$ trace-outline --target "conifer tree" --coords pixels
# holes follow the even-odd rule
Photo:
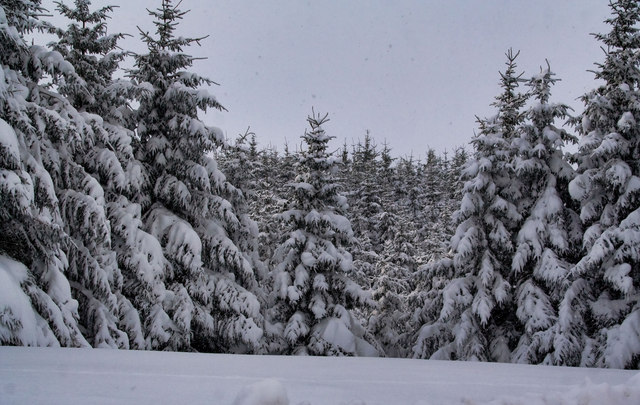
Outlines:
[[[235,209],[237,214],[245,223],[253,236],[249,238],[242,238],[240,247],[251,263],[258,278],[264,280],[267,276],[267,269],[264,263],[260,260],[258,233],[261,225],[260,220],[265,216],[269,206],[269,196],[265,192],[265,188],[269,188],[270,175],[266,173],[268,164],[264,165],[257,147],[256,134],[248,130],[237,138],[234,145],[223,145],[221,155],[225,156],[223,162],[219,162],[220,169],[223,173],[227,173],[227,181],[235,187],[241,195],[235,199]],[[253,292],[263,296],[261,289],[255,289]],[[252,221],[255,217],[257,222]]]
[[[570,195],[581,203],[580,217],[586,227],[582,243],[586,254],[571,271],[571,283],[562,305],[560,319],[564,334],[572,344],[559,354],[567,364],[624,368],[638,368],[640,356],[640,265],[638,255],[640,239],[637,232],[640,225],[640,125],[638,121],[640,117],[640,36],[637,28],[640,18],[640,3],[632,0],[611,1],[612,17],[605,21],[612,28],[609,33],[594,36],[604,44],[605,61],[596,65],[595,77],[605,83],[582,97],[585,107],[584,111],[575,121],[577,131],[581,136],[577,157],[578,175],[569,185]]]
[[[0,198],[0,252],[2,256],[1,272],[3,279],[3,307],[0,319],[0,342],[8,344],[37,345],[90,346],[81,330],[78,311],[78,302],[72,295],[72,287],[67,276],[70,258],[66,254],[74,248],[74,241],[66,231],[62,213],[64,206],[57,193],[62,176],[69,175],[67,151],[73,151],[80,142],[84,127],[77,113],[61,95],[39,84],[46,73],[55,76],[64,75],[68,81],[82,87],[83,82],[59,53],[49,51],[38,45],[27,46],[24,35],[36,29],[44,31],[45,27],[36,17],[44,12],[39,1],[2,0],[0,4]],[[107,340],[121,338],[116,329],[99,335]],[[109,290],[108,280],[96,280],[99,289]]]
[[[353,191],[354,197],[351,207],[354,212],[354,218],[358,218],[354,222],[354,232],[372,240],[373,245],[377,244],[373,229],[373,217],[380,212],[381,208],[380,194],[376,180],[377,164],[376,160],[379,156],[379,152],[368,130],[363,142],[359,142],[354,148],[352,167],[351,180],[356,188]]]
[[[443,175],[444,180],[443,183],[444,195],[442,196],[443,200],[442,218],[445,222],[441,226],[445,229],[444,233],[449,236],[445,238],[445,245],[455,231],[455,224],[453,220],[453,215],[457,208],[462,198],[463,182],[461,178],[463,169],[469,157],[468,153],[464,147],[459,147],[454,150],[453,157],[449,162]]]
[[[49,45],[74,66],[75,71],[86,83],[81,89],[63,80],[58,83],[59,89],[79,111],[88,111],[110,121],[124,120],[128,115],[127,102],[127,92],[131,87],[129,83],[121,79],[114,79],[113,76],[128,53],[118,48],[118,41],[125,37],[123,33],[108,34],[107,20],[117,6],[106,6],[93,11],[90,10],[91,0],[74,0],[74,9],[61,2],[56,2],[58,12],[72,22],[67,27],[50,29],[59,39]]]
[[[355,278],[360,285],[367,288],[371,286],[376,276],[375,263],[380,259],[378,255],[382,250],[383,243],[379,237],[376,227],[377,217],[383,210],[380,197],[380,185],[378,181],[378,164],[377,159],[379,152],[368,130],[363,141],[359,141],[353,148],[352,161],[348,162],[349,167],[343,182],[345,189],[349,190],[348,198],[356,244],[352,249],[355,267],[357,271]]]
[[[439,157],[433,149],[429,149],[427,153],[427,157],[423,167],[419,201],[423,202],[424,206],[419,219],[419,223],[418,238],[422,246],[422,250],[435,257],[440,257],[444,252],[446,242],[452,235],[450,219],[453,212],[447,212],[447,207],[446,190],[450,185],[446,183],[448,179],[446,163],[443,158]]]
[[[83,55],[91,61],[96,58],[87,52],[107,53],[105,46],[110,46],[94,37],[107,29],[103,25],[96,31],[86,25],[105,19],[105,11],[92,14],[88,12],[88,1],[77,1],[77,9],[72,10],[59,3],[59,9],[65,16],[82,21],[83,29],[72,23],[68,30],[54,30],[62,40],[52,46],[73,66],[74,74],[62,72],[53,74],[52,80],[57,86],[57,90],[71,102],[64,113],[74,122],[80,132],[76,142],[54,142],[55,150],[50,153],[51,160],[58,166],[52,177],[59,200],[64,228],[70,238],[64,249],[68,259],[67,276],[71,282],[72,294],[79,302],[80,321],[85,331],[85,336],[93,346],[128,348],[131,343],[140,348],[143,341],[138,318],[129,301],[121,294],[122,277],[112,246],[110,226],[106,210],[105,190],[81,163],[89,161],[110,171],[117,186],[123,187],[124,176],[120,166],[118,161],[95,149],[100,149],[98,138],[106,138],[102,117],[88,114],[85,106],[104,93],[99,86],[90,85],[102,77],[90,74],[73,46],[81,47]],[[106,76],[108,77],[117,66],[117,60]],[[100,100],[103,109],[108,108],[108,104]],[[61,104],[57,103],[51,110],[57,110]],[[94,47],[95,43],[101,44],[104,48]]]
[[[141,31],[142,40],[147,44],[148,53],[135,56],[135,67],[129,74],[141,89],[137,115],[139,140],[135,145],[136,156],[150,173],[144,188],[151,196],[150,205],[141,206],[146,230],[160,241],[168,264],[162,277],[166,280],[167,290],[161,305],[168,315],[162,322],[146,327],[157,331],[155,340],[150,343],[153,348],[211,351],[257,351],[262,336],[260,307],[255,295],[250,291],[257,288],[251,252],[243,251],[257,235],[255,224],[236,208],[243,203],[243,194],[228,182],[209,153],[224,142],[221,130],[205,125],[198,117],[198,110],[205,111],[209,108],[224,109],[214,96],[201,87],[213,84],[210,80],[187,70],[193,65],[194,57],[184,53],[183,49],[204,39],[177,36],[174,30],[187,12],[181,11],[168,0],[163,0],[160,8],[149,12],[154,19],[157,36]]]
[[[574,171],[565,158],[562,149],[566,142],[574,142],[575,138],[554,125],[555,121],[566,118],[568,106],[549,102],[551,86],[557,81],[548,65],[527,83],[535,103],[527,110],[526,121],[512,143],[517,153],[514,159],[514,168],[520,184],[527,184],[526,202],[519,205],[526,217],[516,237],[512,268],[511,283],[515,293],[516,314],[520,323],[517,329],[518,343],[513,353],[513,362],[532,363],[562,364],[562,359],[556,356],[555,350],[562,351],[564,340],[558,329],[557,321],[559,304],[567,287],[566,278],[570,267],[580,249],[581,228],[578,216],[571,208],[573,204],[567,192],[568,182],[574,178]]]
[[[86,0],[76,0],[74,9],[62,3],[57,3],[59,12],[72,21],[68,28],[54,30],[60,40],[49,45],[65,56],[85,82],[88,93],[62,80],[58,84],[60,90],[74,105],[81,114],[90,128],[78,153],[74,156],[74,160],[90,175],[97,179],[104,191],[99,205],[100,215],[108,218],[110,229],[110,244],[116,255],[119,275],[115,291],[118,303],[118,316],[129,336],[130,348],[150,348],[149,342],[155,339],[152,333],[143,331],[143,323],[152,324],[152,319],[167,316],[157,305],[166,292],[162,277],[165,260],[156,239],[142,229],[140,203],[148,204],[149,195],[145,195],[141,187],[146,177],[146,171],[142,164],[134,158],[131,144],[134,134],[130,127],[134,126],[132,110],[127,106],[134,89],[129,81],[112,78],[126,54],[117,48],[117,42],[124,34],[107,34],[106,22],[115,7],[107,6],[94,11],[89,10],[90,2]],[[83,224],[79,224],[78,233],[83,233]]]
[[[274,322],[280,325],[284,342],[283,353],[326,355],[374,355],[377,351],[363,339],[365,331],[351,311],[352,306],[370,304],[371,298],[349,277],[353,269],[352,257],[348,250],[353,234],[349,220],[343,216],[346,206],[346,198],[340,195],[332,177],[336,169],[336,161],[326,149],[330,138],[321,126],[328,121],[327,116],[314,115],[307,118],[311,129],[303,136],[307,149],[302,152],[298,167],[298,176],[292,185],[294,198],[281,217],[288,225],[287,237],[276,250],[273,258],[275,283],[276,305],[273,311]]]
[[[408,298],[411,291],[415,288],[413,284],[417,267],[415,258],[417,254],[416,249],[410,240],[397,217],[389,212],[387,217],[394,218],[389,226],[389,238],[385,241],[383,249],[376,264],[376,275],[372,282],[373,298],[377,303],[376,307],[367,316],[367,328],[376,339],[387,357],[406,357],[409,351],[406,343],[408,330],[410,323],[409,303]]]
[[[513,250],[513,233],[523,218],[516,205],[521,197],[511,164],[512,152],[511,142],[523,117],[522,108],[527,97],[516,92],[521,79],[516,73],[515,54],[510,50],[507,54],[507,69],[501,75],[502,93],[496,98],[497,116],[479,121],[480,131],[472,141],[476,153],[464,170],[465,183],[463,200],[456,215],[458,226],[450,242],[453,258],[444,258],[432,264],[428,270],[434,294],[416,314],[416,322],[424,324],[417,333],[413,357],[443,359],[509,361],[513,336],[508,335],[514,321],[509,277]]]
[[[448,184],[447,191],[449,200],[461,198],[462,186],[461,176],[464,167],[469,157],[468,153],[464,147],[459,147],[455,149],[453,157],[449,166],[446,176]]]

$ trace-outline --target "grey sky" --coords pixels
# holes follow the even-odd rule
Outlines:
[[[281,150],[286,138],[292,150],[299,142],[312,106],[318,112],[329,112],[331,120],[324,128],[336,138],[331,145],[336,149],[363,136],[368,128],[378,144],[388,141],[395,155],[423,156],[428,146],[440,151],[469,143],[476,127],[474,117],[492,115],[491,103],[498,92],[498,72],[504,68],[504,53],[509,47],[522,51],[517,65],[529,75],[536,73],[547,57],[561,81],[552,94],[553,100],[564,102],[579,110],[582,106],[575,99],[595,85],[592,73],[587,72],[603,55],[598,43],[588,34],[608,30],[602,21],[610,16],[607,0],[486,0],[394,1],[334,0],[312,1],[288,0],[251,1],[243,0],[184,0],[179,8],[192,10],[178,28],[178,35],[191,36],[211,35],[199,47],[190,48],[187,53],[209,59],[196,62],[194,70],[219,83],[212,91],[230,112],[208,114],[205,121],[222,129],[231,139],[250,126],[262,145],[273,144]],[[157,9],[161,0],[93,0],[93,8],[109,4],[120,5],[109,24],[111,32],[121,31],[135,35],[122,43],[123,47],[136,51],[144,50],[135,26],[153,30],[146,8]],[[44,5],[53,11],[52,1],[45,0]]]

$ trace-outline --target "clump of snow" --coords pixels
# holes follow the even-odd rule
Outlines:
[[[635,119],[632,113],[630,112],[626,112],[624,113],[623,113],[617,124],[618,129],[624,132],[627,131],[633,127],[636,123]]]
[[[12,160],[18,162],[20,158],[19,152],[18,141],[17,137],[12,127],[2,119],[0,119],[0,151],[4,149],[6,154],[10,156]]]
[[[312,334],[318,345],[327,344],[339,348],[346,353],[357,356],[364,357],[375,357],[379,355],[377,350],[363,338],[364,330],[347,310],[340,306],[336,306],[334,310],[339,317],[329,317],[324,319],[313,327]]]
[[[201,255],[202,251],[202,242],[197,234],[193,229],[190,224],[180,218],[165,208],[159,207],[153,210],[149,215],[149,232],[159,240],[166,241],[165,247],[168,252],[174,256],[176,260],[184,266],[188,268],[196,269],[202,265]]]
[[[21,263],[16,261],[5,255],[0,255],[0,344],[35,346],[60,346],[58,342],[44,319],[34,310],[34,306],[29,297],[23,290],[21,286],[28,277],[28,269]]]
[[[282,383],[274,379],[265,379],[252,384],[243,388],[234,401],[232,405],[288,405],[289,401],[287,393]]]
[[[571,197],[575,200],[579,201],[583,199],[587,193],[588,182],[583,175],[579,175],[570,182],[568,187]]]

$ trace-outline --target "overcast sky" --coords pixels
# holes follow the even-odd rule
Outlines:
[[[212,91],[229,112],[206,115],[207,124],[219,126],[231,140],[250,126],[262,145],[273,144],[281,150],[285,141],[294,149],[306,127],[306,117],[311,111],[328,112],[331,120],[324,128],[336,138],[331,146],[336,149],[363,137],[367,128],[379,145],[388,141],[395,155],[424,156],[428,146],[441,151],[468,144],[476,129],[475,117],[493,114],[492,101],[499,92],[499,71],[504,70],[505,52],[509,47],[522,51],[517,63],[526,76],[535,74],[547,59],[561,81],[553,91],[552,98],[580,109],[579,96],[595,86],[593,74],[586,71],[604,58],[599,43],[589,34],[609,30],[602,21],[609,16],[608,0],[319,0],[313,1],[291,0],[183,0],[180,9],[191,10],[177,30],[178,36],[209,36],[200,46],[188,49],[188,54],[209,59],[195,62],[194,70],[219,83]],[[161,0],[93,0],[92,6],[119,5],[109,23],[110,32],[125,32],[135,35],[121,43],[124,48],[139,52],[144,51],[136,26],[153,31],[151,18],[145,10],[158,8]],[[55,8],[52,1],[42,2],[50,11]],[[74,0],[63,0],[70,5]]]

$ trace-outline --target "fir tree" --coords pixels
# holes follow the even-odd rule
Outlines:
[[[74,74],[73,69],[57,52],[50,52],[38,45],[27,46],[23,36],[35,29],[44,30],[45,26],[36,18],[43,12],[39,1],[3,1],[0,5],[0,154],[0,251],[2,257],[3,297],[16,297],[15,301],[5,302],[0,317],[0,342],[7,344],[39,345],[90,346],[80,330],[78,302],[72,295],[72,288],[67,277],[69,262],[67,253],[74,245],[74,240],[65,232],[61,204],[56,183],[67,170],[69,160],[67,155],[58,151],[61,146],[72,151],[79,144],[83,130],[83,125],[76,112],[63,97],[39,84],[46,73],[53,75],[66,75],[67,79],[82,86],[82,80]],[[101,281],[100,287],[109,289],[109,284]],[[103,337],[111,336],[108,331]]]
[[[144,331],[143,323],[154,324],[153,318],[161,318],[168,315],[158,309],[158,303],[165,294],[164,280],[161,276],[166,264],[157,240],[142,229],[140,203],[147,204],[149,198],[140,187],[145,183],[146,171],[142,164],[133,157],[132,144],[134,133],[128,128],[133,126],[133,115],[128,103],[134,89],[130,82],[112,77],[126,54],[117,48],[117,42],[124,34],[107,34],[106,20],[115,7],[109,6],[93,11],[89,10],[90,2],[83,0],[76,0],[74,9],[57,2],[58,10],[71,21],[68,29],[54,29],[60,40],[49,45],[65,56],[85,82],[90,95],[62,81],[58,84],[60,91],[67,96],[82,115],[91,129],[86,135],[81,150],[75,155],[75,160],[89,174],[98,180],[104,191],[100,206],[108,218],[110,226],[110,239],[112,248],[116,255],[120,274],[115,292],[118,303],[118,316],[129,336],[130,348],[151,348],[149,342],[155,339],[151,331]],[[77,233],[84,232],[81,225]]]
[[[515,72],[517,55],[510,51],[507,54],[507,69],[501,76],[502,93],[496,99],[497,115],[487,120],[479,120],[480,132],[472,139],[476,154],[464,170],[465,183],[463,200],[455,216],[458,224],[455,235],[451,239],[452,258],[444,258],[432,264],[428,270],[434,295],[416,315],[417,323],[424,323],[416,335],[416,344],[413,349],[414,357],[444,359],[509,361],[513,336],[508,335],[514,321],[509,277],[513,250],[513,233],[523,218],[516,204],[521,198],[511,164],[513,151],[510,144],[523,117],[522,108],[527,97],[516,92],[521,79]]]
[[[354,212],[354,217],[358,219],[354,221],[354,232],[369,239],[373,238],[372,242],[374,246],[378,243],[374,234],[372,221],[374,216],[379,213],[382,207],[379,194],[379,188],[376,181],[377,164],[376,160],[379,156],[379,152],[368,131],[367,132],[363,142],[359,142],[354,148],[352,167],[351,180],[356,187],[353,191],[354,196],[351,208]]]
[[[640,127],[638,121],[640,114],[640,58],[640,36],[638,32],[638,23],[640,19],[640,4],[632,0],[610,2],[613,16],[605,22],[612,28],[609,33],[595,35],[604,44],[605,62],[596,65],[595,77],[605,83],[582,97],[585,107],[584,112],[574,122],[581,137],[577,157],[578,175],[569,185],[570,194],[581,203],[580,217],[585,227],[583,244],[586,254],[571,271],[572,284],[568,290],[561,310],[561,324],[572,345],[560,354],[569,364],[625,368],[638,368],[640,355],[640,274],[638,229],[640,225]]]
[[[382,348],[386,356],[393,357],[406,357],[409,351],[406,342],[410,324],[409,295],[414,288],[415,273],[417,269],[417,264],[415,258],[417,254],[415,246],[408,240],[408,236],[402,226],[402,221],[395,215],[388,213],[384,221],[391,219],[389,227],[390,234],[376,264],[376,275],[372,283],[373,297],[377,304],[371,313],[367,315],[367,328]]]
[[[87,0],[74,0],[75,8],[71,8],[62,2],[56,2],[58,13],[72,21],[65,29],[52,29],[59,39],[51,44],[52,48],[62,54],[64,58],[72,64],[76,72],[85,82],[85,86],[80,88],[64,81],[58,83],[59,91],[66,96],[79,111],[86,111],[96,114],[109,121],[118,121],[128,118],[127,99],[127,90],[132,89],[129,83],[122,79],[114,80],[113,76],[128,53],[118,48],[118,41],[125,37],[123,33],[108,34],[107,20],[117,6],[106,6],[94,11],[90,10],[91,1]]]
[[[452,236],[451,224],[450,218],[453,213],[446,210],[447,206],[446,189],[450,185],[446,183],[448,169],[443,158],[437,156],[433,149],[429,149],[427,153],[427,158],[423,167],[420,191],[421,196],[419,200],[423,202],[424,206],[419,219],[419,224],[418,237],[422,246],[422,250],[435,257],[440,257],[444,252],[447,240]]]
[[[272,260],[275,267],[275,282],[274,289],[277,299],[273,313],[274,321],[280,324],[284,341],[283,353],[326,355],[374,355],[377,351],[363,339],[365,332],[350,310],[354,305],[364,305],[370,303],[370,298],[350,277],[353,267],[351,254],[347,250],[353,236],[350,223],[343,215],[346,208],[346,198],[340,195],[332,178],[336,168],[336,160],[326,151],[330,138],[321,126],[328,121],[327,116],[313,115],[307,119],[312,130],[303,136],[307,148],[300,157],[298,177],[292,185],[294,198],[289,207],[280,217],[288,224],[287,237],[277,249]]]
[[[146,328],[158,331],[150,345],[155,348],[214,351],[234,351],[257,350],[262,334],[259,302],[251,291],[257,289],[252,252],[242,250],[251,245],[250,239],[258,236],[255,224],[236,208],[243,203],[243,193],[228,182],[209,153],[224,142],[221,131],[205,125],[197,116],[199,110],[224,109],[214,96],[200,87],[214,84],[211,80],[185,70],[192,66],[194,58],[182,52],[184,48],[203,39],[176,36],[175,28],[186,13],[181,11],[168,0],[163,0],[160,8],[149,12],[153,18],[157,36],[141,31],[142,40],[147,44],[148,54],[135,55],[135,67],[129,75],[142,89],[137,113],[139,140],[135,146],[136,156],[147,168],[149,176],[144,188],[151,194],[151,204],[141,207],[146,230],[160,241],[169,265],[162,277],[166,280],[167,290],[162,302],[162,309],[170,316]]]
[[[353,247],[352,252],[357,273],[355,279],[360,285],[369,288],[376,276],[375,263],[380,259],[377,254],[381,253],[383,244],[379,237],[376,227],[376,218],[383,210],[380,197],[380,185],[378,181],[378,163],[376,159],[380,155],[368,130],[363,141],[359,141],[353,148],[352,160],[349,164],[343,183],[346,189],[351,190],[347,196],[351,213],[354,234],[357,244]]]
[[[571,209],[572,203],[567,191],[568,182],[574,178],[574,171],[564,157],[562,149],[566,142],[574,142],[575,138],[565,131],[554,126],[555,121],[567,117],[568,106],[549,102],[551,86],[557,81],[548,66],[528,82],[534,102],[526,115],[527,121],[512,142],[517,153],[514,159],[514,168],[520,184],[527,184],[527,195],[521,207],[526,218],[515,239],[515,253],[513,257],[511,282],[515,292],[516,314],[520,322],[518,343],[513,353],[513,362],[562,364],[561,352],[565,343],[564,337],[558,333],[558,312],[559,304],[567,287],[566,278],[570,267],[580,249],[581,226],[577,214]]]

